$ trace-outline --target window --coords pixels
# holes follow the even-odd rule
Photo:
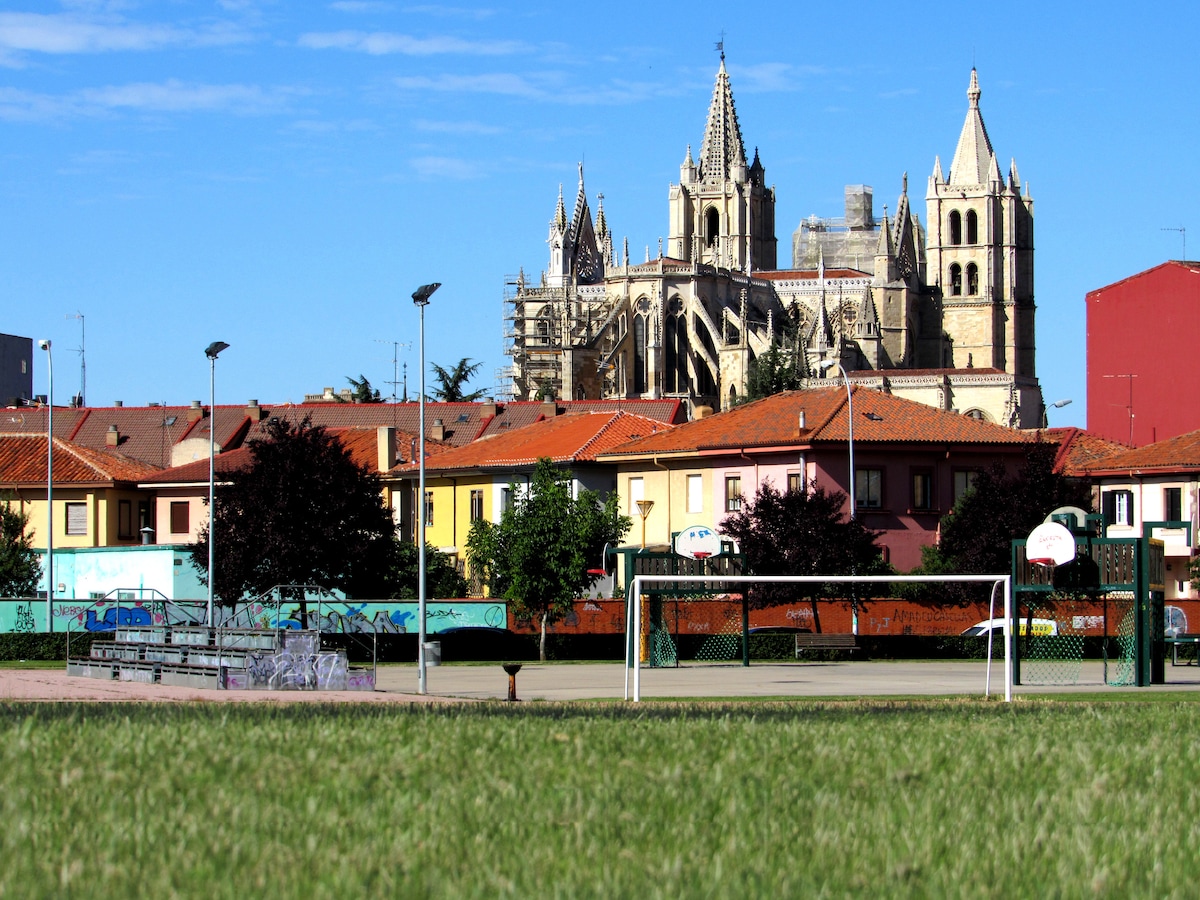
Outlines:
[[[134,536],[132,504],[130,500],[122,499],[118,501],[118,539],[132,539]]]
[[[426,491],[425,498],[424,523],[427,528],[434,524],[434,512],[433,491]]]
[[[978,473],[976,470],[956,470],[953,474],[953,499],[955,503],[974,486]]]
[[[637,502],[644,499],[644,479],[640,477],[631,477],[629,480],[629,502],[628,513],[631,515],[640,515],[637,505]]]
[[[966,270],[967,274],[967,295],[977,295],[979,292],[979,282],[978,267],[973,263],[968,265]]]
[[[740,511],[742,507],[742,502],[741,479],[740,475],[734,475],[725,477],[725,510],[731,512]]]
[[[950,291],[951,295],[957,296],[962,294],[962,268],[957,264],[952,264],[949,269]]]
[[[188,534],[190,531],[190,503],[187,501],[174,501],[170,503],[169,511],[170,515],[170,530],[172,534]]]
[[[634,391],[639,394],[647,391],[647,318],[641,314],[634,317],[633,330],[634,372]]]
[[[1182,520],[1182,489],[1179,487],[1164,487],[1163,498],[1164,519],[1168,521],[1178,521]]]
[[[699,513],[703,512],[703,498],[702,475],[698,474],[689,474],[687,477],[687,513]]]
[[[511,508],[512,498],[512,491],[510,487],[503,487],[501,491],[500,508],[501,514],[505,513]]]
[[[881,509],[883,505],[883,470],[874,468],[855,469],[855,485],[856,507],[860,509]]]
[[[65,504],[66,520],[66,535],[87,535],[87,508],[85,503],[77,502],[70,502]]]
[[[972,245],[978,243],[978,221],[976,212],[970,209],[966,214],[966,243]]]
[[[483,519],[483,490],[470,490],[470,521],[474,522]]]
[[[800,492],[804,490],[804,473],[801,471],[788,471],[787,476],[787,491],[792,492]]]
[[[1105,525],[1133,526],[1133,495],[1131,491],[1125,490],[1103,492],[1103,511]]]
[[[706,222],[705,235],[706,245],[711,248],[717,245],[720,227],[720,217],[718,211],[714,208],[710,207],[707,211],[706,216]]]
[[[958,245],[962,243],[962,223],[961,214],[957,211],[952,211],[949,216],[949,236],[951,245]]]
[[[926,470],[917,470],[912,473],[912,510],[930,510],[934,509],[933,494],[933,473]]]

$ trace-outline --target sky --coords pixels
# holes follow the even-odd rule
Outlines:
[[[938,155],[947,170],[966,112],[970,69],[978,68],[982,113],[1003,172],[1013,158],[1035,201],[1037,370],[1047,402],[1074,401],[1049,413],[1051,425],[1086,425],[1085,293],[1173,258],[1200,258],[1200,125],[1194,45],[1200,10],[1187,2],[1007,3],[998,7],[863,1],[852,5],[779,3],[603,4],[238,0],[73,0],[58,3],[12,0],[0,12],[0,332],[52,341],[56,402],[78,392],[85,376],[88,405],[207,402],[210,371],[203,349],[217,339],[229,344],[216,365],[217,403],[285,403],[363,375],[387,397],[407,371],[409,397],[417,396],[420,322],[410,294],[422,283],[442,282],[425,313],[425,361],[449,367],[465,356],[483,365],[471,387],[493,390],[503,357],[502,306],[505,280],[522,269],[535,278],[548,264],[547,231],[561,185],[570,209],[581,161],[593,213],[600,193],[617,248],[627,237],[635,263],[668,235],[668,193],[689,145],[698,152],[723,43],[744,140],[776,189],[781,266],[801,218],[842,215],[845,184],[873,185],[876,215],[894,208],[904,173],[923,222],[925,185]],[[47,391],[46,355],[35,350],[34,393]]]

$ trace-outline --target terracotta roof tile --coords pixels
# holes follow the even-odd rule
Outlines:
[[[538,459],[546,457],[560,463],[592,462],[600,454],[642,435],[672,430],[672,426],[657,420],[621,411],[590,413],[575,413],[541,421],[440,454],[426,463],[426,470],[438,472],[453,470],[504,469],[534,465]],[[409,474],[416,470],[416,465],[409,463],[396,470]]]
[[[92,484],[135,483],[157,472],[158,468],[119,454],[81,446],[56,437],[54,442],[53,475],[55,484]],[[46,439],[44,435],[30,434],[0,434],[0,487],[14,487],[44,485],[46,481]]]
[[[653,453],[692,452],[713,449],[761,448],[827,442],[847,442],[849,435],[846,390],[841,387],[827,387],[781,393],[653,435],[636,440],[610,451],[609,457]],[[959,443],[1016,444],[1031,440],[1027,434],[862,387],[854,387],[854,443]]]
[[[1041,432],[1045,440],[1058,444],[1059,449],[1055,461],[1055,470],[1068,476],[1079,477],[1087,475],[1090,468],[1100,461],[1115,454],[1129,450],[1128,446],[1077,428],[1070,427],[1047,429]]]
[[[1125,448],[1120,451],[1094,460],[1084,468],[1088,475],[1117,475],[1132,472],[1150,473],[1191,472],[1200,470],[1200,430],[1198,430],[1134,449]]]

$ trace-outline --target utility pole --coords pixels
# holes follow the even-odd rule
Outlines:
[[[77,406],[81,407],[86,404],[86,368],[85,345],[85,316],[80,311],[75,314],[67,314],[65,318],[72,319],[70,318],[79,319],[81,328],[81,338],[80,345],[77,352],[80,354],[81,374],[80,388]]]

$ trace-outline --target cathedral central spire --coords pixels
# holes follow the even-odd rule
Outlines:
[[[980,91],[976,70],[972,69],[968,92],[969,106],[950,169],[949,183],[976,185],[989,183],[994,165],[994,152],[983,121],[979,106]]]
[[[735,167],[746,168],[744,145],[722,50],[721,62],[709,110],[704,137],[701,147],[699,168],[702,179],[726,180],[731,178]]]

